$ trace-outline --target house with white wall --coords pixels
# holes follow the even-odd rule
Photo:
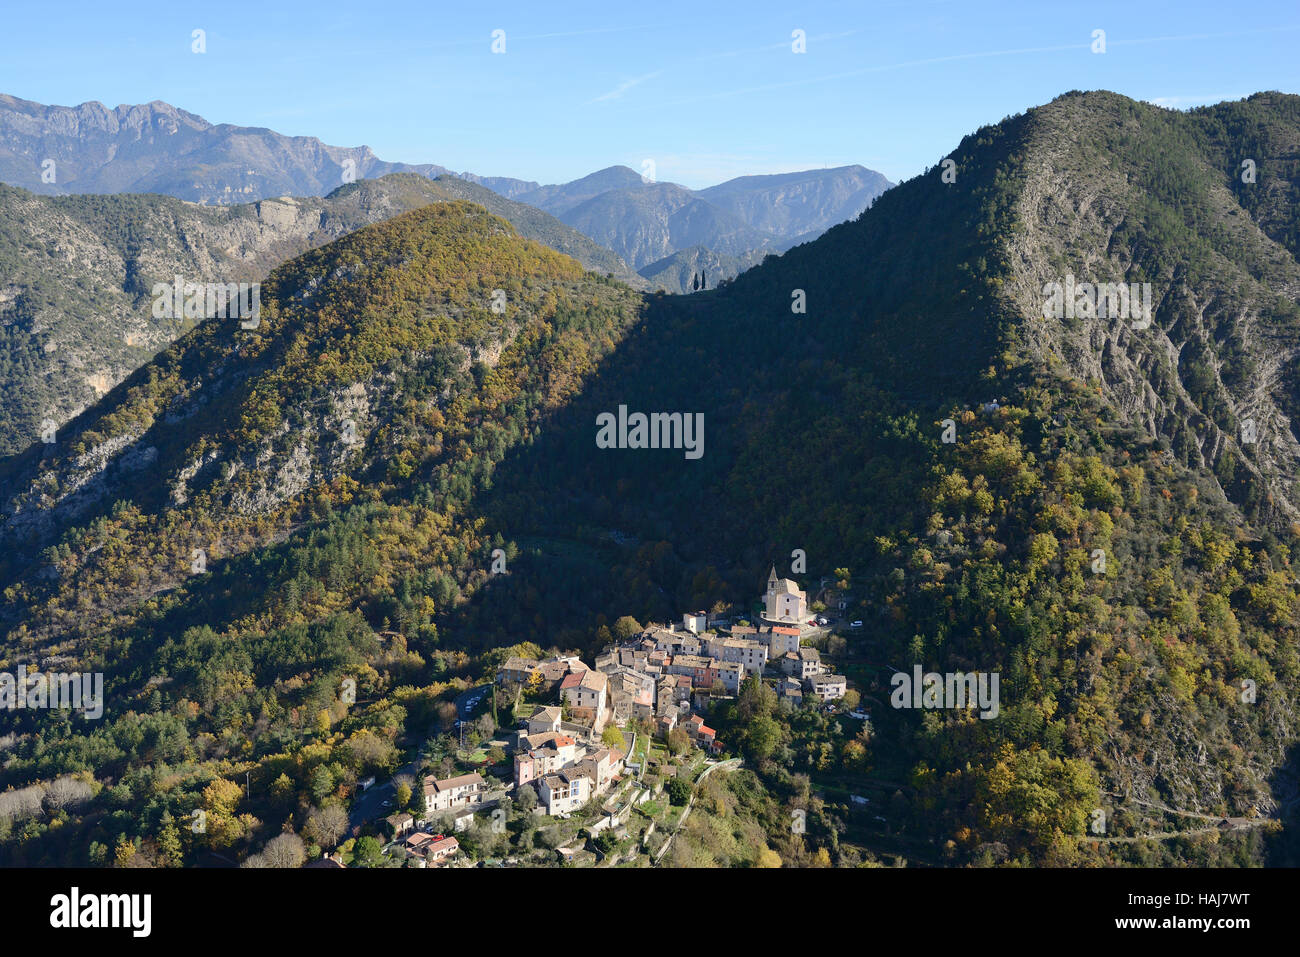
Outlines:
[[[480,800],[483,793],[487,791],[486,782],[476,771],[465,775],[439,780],[430,775],[425,777],[423,784],[426,812],[433,813],[467,805]]]
[[[585,772],[570,768],[542,777],[538,785],[538,794],[541,805],[545,807],[548,815],[553,816],[563,813],[571,813],[586,804],[592,793],[592,782]]]

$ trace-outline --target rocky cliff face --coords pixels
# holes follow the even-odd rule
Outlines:
[[[1249,100],[1234,119],[1246,125],[1235,144],[1215,141],[1215,114],[1175,114],[1104,93],[1068,97],[1035,111],[1026,130],[1024,180],[1014,211],[1015,228],[1002,239],[1012,277],[1005,291],[1030,357],[1061,376],[1108,399],[1137,428],[1190,468],[1207,470],[1229,498],[1268,525],[1300,519],[1300,445],[1291,424],[1297,415],[1297,359],[1300,355],[1300,270],[1293,252],[1268,234],[1283,235],[1291,216],[1263,200],[1258,220],[1238,199],[1240,165],[1250,148]],[[1150,284],[1152,313],[1149,325],[1139,316],[1116,318],[1082,306],[1072,315],[1044,315],[1045,287],[1067,282]],[[1274,164],[1267,181],[1274,194],[1286,193],[1287,173]],[[1110,162],[1119,148],[1141,159],[1137,169]]]

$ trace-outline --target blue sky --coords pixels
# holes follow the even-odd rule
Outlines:
[[[336,3],[163,3],[10,4],[3,14],[4,55],[0,60],[0,92],[62,106],[96,99],[108,105],[164,100],[216,123],[262,126],[343,146],[368,145],[384,160],[433,163],[479,173],[559,183],[611,165],[655,161],[657,178],[700,188],[738,175],[860,163],[899,181],[939,161],[967,132],[1075,89],[1105,89],[1179,108],[1237,98],[1262,89],[1300,90],[1300,6],[1295,3],[977,2],[970,0],[887,0],[883,2],[722,2]],[[194,29],[206,31],[206,54],[190,52]],[[807,53],[792,53],[792,30],[805,31]],[[1106,53],[1091,52],[1095,29],[1106,30]],[[505,54],[492,54],[492,32],[505,30]]]

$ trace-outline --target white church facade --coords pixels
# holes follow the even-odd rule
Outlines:
[[[778,579],[774,565],[768,580],[766,594],[764,600],[764,619],[768,622],[801,626],[806,619],[808,611],[806,592],[799,590],[797,584],[789,579]]]

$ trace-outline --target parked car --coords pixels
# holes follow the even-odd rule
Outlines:
[[[863,627],[863,620],[856,620],[851,623],[850,627],[854,629],[859,629]]]
[[[816,623],[821,626],[826,626],[830,623],[828,619],[824,617],[816,617]]]
[[[860,720],[868,720],[870,717],[869,713],[861,710],[854,710],[849,712],[849,715],[853,718]]]

